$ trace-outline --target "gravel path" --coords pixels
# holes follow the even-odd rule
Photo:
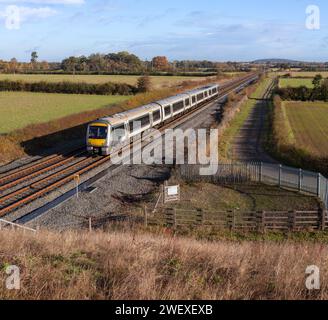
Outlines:
[[[266,135],[265,120],[267,116],[268,112],[268,99],[270,98],[272,89],[271,85],[264,95],[263,98],[257,101],[255,106],[236,137],[233,143],[232,149],[233,153],[232,157],[234,161],[253,162],[260,162],[277,163],[277,161],[272,158],[264,151],[263,147],[264,139]]]

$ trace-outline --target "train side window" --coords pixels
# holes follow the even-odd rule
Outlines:
[[[141,118],[139,118],[129,122],[130,129],[130,133],[131,132],[137,131],[137,130],[145,127],[149,125],[150,125],[150,116],[148,113],[147,115]]]
[[[153,121],[156,122],[160,120],[161,119],[161,115],[160,110],[153,112]]]
[[[185,107],[190,106],[190,99],[189,98],[185,100],[185,104],[187,106]]]
[[[184,107],[184,103],[185,102],[182,101],[178,102],[174,104],[173,105],[173,112],[177,112],[183,109]]]
[[[125,127],[123,123],[121,126],[114,128],[113,129],[113,140],[115,141],[119,141],[123,138],[124,138],[126,134],[125,133]]]
[[[192,102],[193,104],[196,103],[196,96],[192,96]]]
[[[170,115],[171,115],[171,107],[170,106],[166,106],[164,109],[165,115],[166,117]]]
[[[204,98],[204,94],[202,93],[201,93],[197,95],[197,99],[200,100],[202,100]]]

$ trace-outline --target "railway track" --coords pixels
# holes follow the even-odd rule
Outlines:
[[[83,149],[79,149],[65,155],[61,155],[51,156],[26,166],[4,173],[0,175],[0,218],[45,195],[71,182],[76,178],[102,165],[110,160],[111,156],[95,156],[97,157],[88,156]],[[255,77],[252,75],[232,81],[221,87],[221,91],[220,95],[217,99],[222,98],[231,92],[239,88]],[[185,118],[197,112],[199,108],[179,117],[160,129],[162,131],[171,127]],[[211,102],[208,102],[204,105],[207,105]]]

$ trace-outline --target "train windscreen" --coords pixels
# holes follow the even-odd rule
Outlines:
[[[108,129],[107,127],[95,126],[91,126],[89,129],[89,138],[92,139],[107,139]]]

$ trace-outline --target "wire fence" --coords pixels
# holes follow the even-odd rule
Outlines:
[[[328,179],[319,173],[294,168],[277,164],[254,162],[249,163],[241,163],[219,164],[216,173],[212,175],[206,176],[200,174],[202,165],[179,165],[178,174],[185,180],[192,182],[208,182],[226,184],[233,184],[253,182],[277,186],[282,188],[286,188],[300,192],[304,192],[316,196],[321,199],[328,209]]]

